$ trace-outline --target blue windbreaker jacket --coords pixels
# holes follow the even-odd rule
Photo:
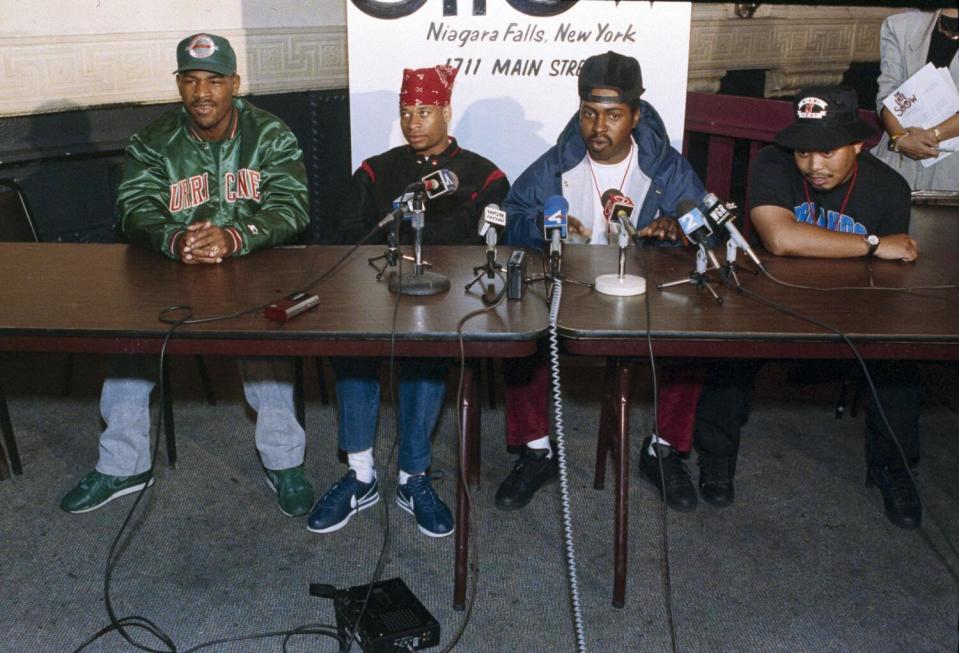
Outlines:
[[[526,169],[511,187],[503,206],[509,216],[504,239],[507,244],[519,247],[542,247],[545,243],[542,231],[542,211],[545,200],[553,195],[562,195],[561,175],[581,162],[586,155],[586,144],[580,133],[578,113],[571,119],[558,138],[557,143]],[[700,202],[706,192],[704,186],[686,159],[670,146],[662,120],[654,108],[648,102],[640,101],[641,118],[632,134],[638,146],[638,166],[651,180],[651,186],[639,209],[637,227],[641,228],[651,222],[659,212],[671,215],[682,198]]]

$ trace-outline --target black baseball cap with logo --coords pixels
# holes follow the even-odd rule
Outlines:
[[[779,145],[787,149],[805,151],[830,151],[837,148],[867,139],[875,134],[875,130],[858,116],[858,98],[854,89],[847,87],[815,87],[801,90],[794,100],[795,119],[793,123],[777,134],[774,140]]]
[[[207,71],[229,76],[236,73],[236,57],[231,45],[226,38],[212,34],[204,33],[199,33],[187,37],[180,41],[177,47],[177,69],[174,73],[195,70]]]
[[[607,53],[590,57],[584,61],[578,79],[579,98],[586,101],[606,103],[627,103],[640,97],[644,91],[640,64],[635,58],[608,51]],[[595,88],[609,88],[619,91],[619,96],[594,96],[591,90]]]

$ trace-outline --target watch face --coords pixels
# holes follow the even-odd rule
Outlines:
[[[879,240],[878,236],[874,235],[868,235],[866,238],[866,242],[871,246],[875,246],[879,244]]]

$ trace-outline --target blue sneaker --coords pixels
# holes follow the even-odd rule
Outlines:
[[[429,478],[424,474],[409,476],[407,483],[397,486],[396,502],[401,508],[415,517],[419,530],[427,536],[438,538],[450,535],[454,529],[454,519],[448,507],[439,497],[433,488]]]
[[[329,490],[322,496],[313,509],[308,519],[308,530],[317,533],[327,533],[335,531],[345,526],[353,515],[377,503],[379,499],[377,478],[370,483],[363,483],[357,480],[355,471],[350,469],[345,476],[331,486]]]

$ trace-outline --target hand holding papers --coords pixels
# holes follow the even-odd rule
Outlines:
[[[883,100],[883,104],[899,121],[902,126],[918,126],[929,130],[959,112],[959,93],[947,68],[936,68],[929,62]],[[942,141],[939,145],[940,156],[921,160],[922,165],[927,167],[932,165],[954,152],[959,151],[959,137]]]

